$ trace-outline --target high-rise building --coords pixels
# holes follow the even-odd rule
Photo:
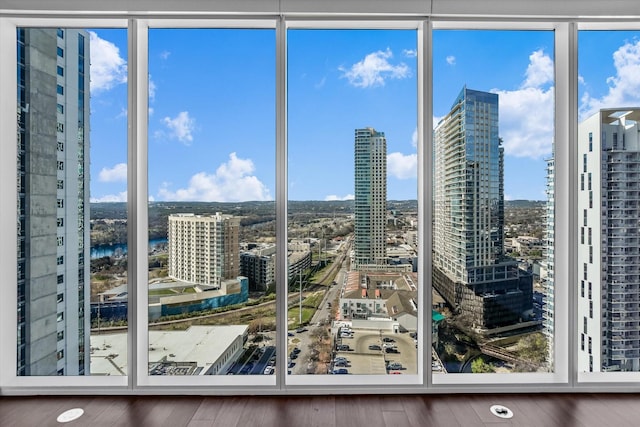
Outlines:
[[[89,272],[89,134],[89,36],[85,31],[53,29],[21,29],[17,29],[18,120],[18,169],[17,180],[18,202],[18,302],[17,375],[88,375],[90,347]]]
[[[555,256],[555,159],[551,158],[547,160],[547,179],[546,190],[547,200],[546,207],[545,258],[541,266],[544,271],[544,276],[541,271],[540,277],[542,286],[544,290],[543,297],[543,332],[547,338],[548,348],[547,360],[552,371],[553,370],[554,352],[554,343],[555,323],[554,319],[555,305],[555,271],[554,273]]]
[[[386,139],[383,132],[378,132],[372,128],[355,129],[355,237],[354,246],[355,256],[354,260],[356,269],[369,265],[386,263],[386,235],[387,161]]]
[[[579,124],[578,131],[579,172],[578,207],[579,218],[578,271],[579,286],[578,305],[579,343],[578,362],[581,370],[598,372],[603,370],[640,371],[640,229],[639,225],[640,211],[640,109],[613,108],[600,110]]]
[[[468,317],[473,324],[484,327],[491,327],[515,323],[532,307],[532,276],[520,270],[516,262],[504,255],[504,230],[503,149],[498,131],[498,95],[468,89],[464,87],[456,99],[450,111],[439,123],[434,132],[434,168],[433,285],[455,310]]]
[[[276,244],[255,248],[251,250],[240,253],[240,271],[241,275],[248,278],[249,286],[252,291],[266,291],[269,287],[275,285]]]
[[[168,216],[169,277],[186,282],[219,288],[224,280],[238,278],[240,271],[239,238],[240,217],[217,213],[213,215],[177,214]]]

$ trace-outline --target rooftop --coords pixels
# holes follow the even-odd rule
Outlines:
[[[246,335],[248,325],[232,325],[230,326],[192,326],[183,331],[149,331],[149,360],[150,364],[164,360],[187,363],[192,362],[199,368],[199,372],[204,373],[222,355],[238,336]],[[127,333],[121,333],[98,335],[91,335],[91,375],[127,375]]]

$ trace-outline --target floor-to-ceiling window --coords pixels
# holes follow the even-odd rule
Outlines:
[[[251,381],[274,383],[276,370],[276,294],[284,285],[276,282],[275,147],[275,32],[273,28],[252,29],[232,28],[164,28],[151,26],[148,31],[148,269],[148,277],[144,287],[148,302],[148,376],[181,376],[180,381],[196,383],[208,375],[208,383]]]
[[[417,134],[418,106],[417,29],[315,29],[294,27],[287,31],[287,67],[288,227],[287,231],[288,281],[292,304],[287,311],[288,343],[288,373],[294,375],[334,375],[348,383],[360,381],[343,375],[399,376],[417,375],[419,371],[417,335],[423,323],[418,308],[421,294],[418,266]]]
[[[432,38],[433,52],[433,220],[431,230],[433,249],[431,285],[433,317],[433,358],[431,366],[434,383],[521,381],[503,375],[493,376],[468,374],[540,374],[539,380],[554,378],[555,319],[554,260],[554,202],[555,74],[555,34],[553,29],[492,29],[489,25],[472,31],[444,25],[442,29],[435,24]],[[535,375],[523,376],[535,382]]]
[[[127,284],[127,212],[126,208],[127,168],[127,92],[126,45],[119,47],[126,38],[126,30],[84,29],[27,26],[16,29],[17,109],[17,195],[17,301],[16,376],[61,376],[126,375],[127,343],[127,303],[118,298]],[[126,338],[116,346],[107,343],[107,336],[117,330]]]
[[[60,21],[16,12],[0,18],[1,54],[11,59],[0,64],[0,88],[2,231],[0,266],[8,279],[1,317],[3,348],[1,385],[41,387],[84,385],[183,387],[202,386],[199,390],[279,391],[307,387],[335,393],[336,386],[431,390],[492,383],[579,387],[592,380],[620,384],[638,379],[637,198],[637,31],[623,31],[614,23],[576,25],[561,16],[531,17],[527,8],[470,12],[503,19],[494,24],[450,12],[437,0],[432,11],[410,11],[403,2],[393,14],[382,4],[384,16],[354,12],[348,1],[333,11],[283,4],[285,11],[250,10],[242,1],[242,12],[208,11],[216,20],[150,12],[97,22],[62,11]],[[336,10],[347,14],[336,22]]]
[[[638,225],[640,192],[640,152],[638,123],[640,119],[638,70],[640,71],[638,31],[610,30],[597,26],[584,28],[578,34],[578,118],[577,145],[578,176],[575,190],[577,195],[577,261],[578,271],[576,286],[578,339],[576,346],[579,379],[586,381],[637,381],[637,373],[640,369],[640,261]]]

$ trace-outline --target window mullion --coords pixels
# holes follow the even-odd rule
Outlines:
[[[128,118],[129,122],[128,181],[128,234],[129,250],[128,276],[129,332],[129,386],[134,388],[147,382],[148,370],[148,332],[148,291],[146,286],[136,286],[148,283],[148,256],[147,252],[148,230],[148,193],[147,174],[148,142],[147,138],[148,120],[148,30],[145,22],[132,19],[129,23],[128,41],[129,45],[129,56],[128,67],[129,75]]]
[[[287,89],[287,33],[285,20],[281,17],[276,26],[276,271],[275,275],[278,286],[276,293],[276,348],[279,349],[276,366],[283,367],[276,370],[276,387],[285,388],[287,369],[283,369],[287,363],[287,312],[288,290],[287,216],[287,203],[288,199],[287,190]]]

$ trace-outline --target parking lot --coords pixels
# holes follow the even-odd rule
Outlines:
[[[387,373],[386,367],[388,363],[400,363],[403,368],[396,370],[404,374],[417,374],[417,350],[413,339],[408,334],[369,330],[355,329],[351,338],[338,336],[336,344],[338,349],[342,346],[349,346],[349,350],[340,350],[336,351],[336,357],[344,357],[350,362],[346,368],[350,374],[382,375]],[[395,352],[387,352],[386,347],[393,348]],[[386,337],[388,342],[383,341]]]

